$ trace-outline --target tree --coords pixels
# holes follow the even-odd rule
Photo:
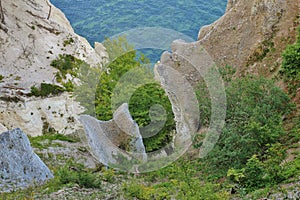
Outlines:
[[[229,168],[243,168],[251,156],[256,155],[260,156],[265,154],[269,147],[269,144],[273,144],[279,141],[280,138],[286,134],[283,127],[283,116],[288,114],[292,108],[288,96],[279,88],[275,86],[273,82],[261,77],[246,77],[231,81],[226,89],[227,97],[227,110],[226,123],[223,129],[219,140],[214,148],[207,157],[206,160],[210,164],[210,168],[217,173],[220,173],[215,176],[223,176]]]

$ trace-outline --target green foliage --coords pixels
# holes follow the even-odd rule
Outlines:
[[[66,46],[71,44],[74,43],[74,39],[73,38],[69,38],[63,42],[63,46],[66,47]]]
[[[102,176],[103,180],[104,180],[111,183],[114,182],[115,178],[115,173],[113,169],[108,169],[102,168]]]
[[[72,143],[77,142],[80,140],[74,137],[60,134],[54,134],[48,133],[41,136],[33,137],[29,137],[30,142],[32,147],[42,149],[44,149],[52,145],[53,141],[56,140],[71,142]]]
[[[68,82],[62,83],[62,84],[67,92],[73,92],[75,87],[72,81],[70,80],[66,81]]]
[[[83,165],[71,162],[69,162],[64,166],[59,169],[58,168],[57,174],[59,178],[61,184],[66,185],[78,184],[80,187],[91,188],[101,188],[101,183],[100,178],[85,170]]]
[[[101,120],[108,120],[112,119],[113,110],[112,109],[112,104],[111,99],[113,90],[120,79],[124,74],[130,70],[140,66],[141,64],[136,58],[136,51],[133,50],[133,47],[128,44],[125,37],[118,37],[117,39],[113,40],[108,39],[103,43],[106,48],[109,55],[110,61],[108,65],[104,67],[103,71],[101,72],[99,81],[98,86],[96,89],[96,101],[95,99],[97,117]]]
[[[241,168],[246,164],[248,159],[253,155],[263,155],[269,147],[268,144],[276,143],[280,137],[286,134],[283,128],[282,121],[282,116],[288,114],[291,109],[288,96],[279,88],[275,86],[273,82],[260,77],[244,77],[230,82],[226,90],[227,96],[227,110],[226,123],[223,129],[219,140],[212,151],[205,160],[209,163],[209,168],[219,174],[219,176],[224,176],[228,169],[233,168]]]
[[[66,79],[66,75],[69,74],[73,77],[78,77],[78,73],[80,68],[85,67],[89,67],[89,65],[85,62],[81,60],[74,57],[73,55],[65,54],[61,55],[61,53],[58,58],[52,61],[50,65],[55,68],[56,68],[60,71],[55,74],[56,80],[57,82],[62,83],[63,86],[65,87],[66,91],[70,92],[74,91],[75,85],[74,87],[74,83],[70,80],[69,79],[66,83],[62,80]],[[72,44],[73,39],[71,38],[67,41],[68,45],[70,41]]]
[[[297,90],[300,86],[300,27],[298,27],[298,34],[296,43],[292,45],[287,46],[286,50],[282,53],[283,59],[281,73],[283,76],[286,83],[287,81],[289,91],[291,94],[295,94]]]
[[[144,143],[147,152],[155,151],[159,149],[170,142],[172,138],[171,132],[175,129],[174,117],[171,104],[163,89],[158,84],[154,83],[145,85],[137,89],[134,94],[131,98],[129,104],[129,109],[132,114],[133,119],[137,122],[140,128],[142,136],[145,134],[150,134],[155,136],[148,138],[143,138]],[[156,105],[157,104],[162,106],[166,113],[164,116],[162,113],[163,111],[160,109],[152,109],[152,113],[149,113],[151,107]],[[151,122],[154,126],[147,127]],[[158,125],[162,123],[164,124],[162,128]]]
[[[2,81],[5,77],[2,75],[0,75],[0,82],[2,82]]]
[[[126,184],[124,184],[123,189],[123,191],[126,197],[130,199],[132,198],[136,198],[140,200],[150,200],[154,199],[155,200],[159,200],[170,199],[170,197],[168,193],[163,189],[165,188],[155,188],[151,186],[147,186],[141,183],[133,182],[132,183]]]
[[[73,55],[65,54],[61,55],[61,53],[58,58],[52,61],[50,65],[55,68],[59,70],[60,72],[61,77],[65,79],[66,78],[66,74],[69,74],[73,76],[73,77],[77,77],[77,72],[81,65],[88,65],[83,61],[74,57]]]
[[[292,161],[288,162],[283,165],[283,169],[281,173],[281,176],[283,176],[284,180],[288,180],[292,181],[294,179],[298,180],[297,179],[300,175],[300,152],[298,152],[298,153]]]
[[[223,66],[225,67],[221,67],[220,66],[219,71],[222,77],[223,81],[228,82],[232,81],[233,77],[236,72],[236,69],[231,66],[227,65]]]
[[[241,189],[241,188],[247,192],[250,192],[260,188],[266,187],[272,187],[291,177],[296,175],[298,170],[300,166],[296,158],[295,161],[289,163],[285,165],[282,165],[282,161],[284,160],[285,156],[285,149],[281,144],[277,143],[273,145],[272,144],[260,160],[257,155],[253,155],[247,162],[245,166],[241,169],[228,169],[227,175],[232,182],[236,184],[236,189]]]
[[[57,95],[65,91],[65,89],[57,85],[49,84],[45,83],[41,83],[40,88],[40,89],[34,86],[31,87],[31,91],[29,95],[31,96],[44,97],[51,95]]]
[[[82,82],[82,85],[75,89],[76,99],[87,109],[86,114],[95,116],[101,120],[108,120],[112,119],[114,110],[120,106],[123,102],[129,101],[129,110],[133,118],[146,133],[158,131],[158,133],[154,136],[149,138],[145,138],[144,141],[147,151],[153,151],[160,148],[171,141],[171,131],[175,128],[174,117],[172,113],[171,105],[163,89],[156,83],[150,84],[140,84],[136,85],[136,82],[143,83],[147,83],[153,75],[146,64],[150,61],[142,54],[137,57],[137,53],[130,44],[128,44],[125,37],[120,37],[114,40],[107,39],[103,44],[104,44],[109,54],[110,62],[104,66],[102,70],[95,68],[90,68],[86,66],[82,66],[79,70],[78,75]],[[160,105],[165,109],[166,115],[161,117],[159,111],[149,113],[150,107],[157,104]],[[166,116],[166,123],[157,131],[157,127],[148,127],[151,121],[150,116],[155,123],[164,122]],[[117,102],[112,102],[113,93],[116,95],[129,94],[133,93],[130,100],[123,96],[118,96]],[[123,80],[125,73],[134,73],[128,78],[131,80]],[[125,86],[120,89],[116,87],[118,85]]]
[[[96,92],[96,88],[98,87],[100,75],[101,73],[101,69],[97,67],[91,67],[88,65],[81,65],[81,66],[78,72],[78,78],[80,79],[81,83],[80,85],[75,87],[74,90],[75,97],[76,101],[80,102],[81,106],[82,106],[86,109],[84,113],[95,117],[95,106],[97,106],[95,99],[97,95]]]
[[[175,162],[164,168],[145,174],[142,178],[134,179],[131,183],[123,185],[123,191],[126,197],[130,198],[147,199],[187,199],[185,200],[193,199],[197,200],[206,199],[229,199],[229,194],[219,185],[211,183],[206,183],[202,180],[203,176],[198,176],[201,169],[200,163],[195,160],[190,160],[190,158],[181,158]]]

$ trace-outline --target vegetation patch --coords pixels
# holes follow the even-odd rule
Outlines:
[[[31,91],[29,95],[29,96],[46,97],[50,95],[57,95],[62,93],[66,90],[65,89],[57,85],[44,83],[41,83],[40,88],[38,88],[34,86],[31,87]]]
[[[169,143],[172,138],[172,134],[175,127],[174,117],[172,111],[171,104],[163,89],[156,83],[140,85],[132,84],[131,83],[152,81],[153,74],[150,68],[148,68],[149,60],[142,54],[137,53],[124,37],[120,37],[114,40],[107,40],[103,43],[105,46],[109,54],[110,62],[101,71],[95,68],[81,67],[80,70],[79,77],[82,83],[76,90],[76,98],[86,109],[86,113],[90,115],[95,116],[100,120],[109,120],[113,118],[112,97],[114,91],[117,94],[132,94],[132,95],[129,101],[129,110],[133,118],[138,124],[142,132],[153,133],[154,136],[149,138],[144,138],[144,144],[148,152],[157,150]],[[160,110],[153,109],[151,113],[149,112],[151,107],[158,104],[158,105],[162,106],[166,115],[162,116]],[[125,80],[124,85],[121,79],[126,73],[134,70],[134,75],[130,76],[130,80]],[[151,121],[157,124],[161,122],[164,124],[161,129],[157,131],[157,127],[150,127],[147,125],[151,124]],[[115,107],[118,108],[123,102],[127,102],[123,95],[118,98]],[[117,83],[123,86],[121,91],[117,91],[116,87]],[[94,100],[94,104],[90,103]]]
[[[72,37],[70,38],[69,38],[63,42],[63,46],[66,47],[66,46],[71,44],[74,43],[74,39]]]
[[[269,38],[271,39],[267,39],[262,42],[250,57],[247,63],[247,66],[254,64],[256,62],[262,61],[267,55],[270,52],[275,50],[274,47],[274,42],[272,41],[273,37]]]
[[[45,149],[52,145],[54,140],[66,141],[69,142],[74,143],[79,142],[79,139],[72,136],[65,135],[59,134],[46,133],[41,136],[33,137],[29,137],[30,142],[32,147],[41,149]]]
[[[2,75],[0,75],[0,82],[2,82],[5,77]]]
[[[282,53],[283,59],[282,66],[281,71],[280,71],[283,76],[285,82],[288,83],[288,87],[290,94],[295,95],[296,95],[297,91],[300,87],[300,28],[299,26],[297,30],[298,34],[296,43],[291,45],[287,46],[286,50]]]

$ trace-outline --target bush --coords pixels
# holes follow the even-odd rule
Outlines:
[[[125,94],[125,95],[133,93],[133,95],[129,101],[129,110],[133,118],[141,128],[141,132],[155,131],[159,132],[156,135],[150,138],[145,138],[144,143],[147,151],[153,151],[158,149],[170,142],[172,137],[171,132],[175,127],[174,118],[169,100],[164,91],[158,84],[137,85],[133,84],[137,80],[144,82],[148,81],[153,74],[145,65],[149,62],[145,56],[139,54],[139,58],[136,51],[129,45],[124,37],[120,37],[112,41],[108,39],[103,43],[109,53],[110,61],[100,72],[95,69],[90,70],[83,68],[80,69],[80,78],[83,83],[78,89],[85,92],[87,94],[83,96],[79,90],[77,94],[77,98],[87,109],[87,114],[94,115],[99,119],[106,121],[112,119],[114,110],[112,110],[112,103],[114,103],[114,108],[118,108],[122,103],[127,101],[124,96],[118,97],[117,102],[112,102],[113,92],[116,94]],[[149,114],[150,107],[156,104],[161,105],[166,111],[166,116],[167,120],[162,129],[157,131],[155,127],[146,126],[151,122]],[[124,74],[132,70],[136,71],[134,75],[130,77],[130,81],[126,82],[122,84]],[[153,114],[157,123],[164,122],[164,117],[154,112]],[[116,88],[117,83],[123,86],[122,91],[118,91]],[[95,97],[89,101],[85,97],[93,98],[93,94]],[[90,80],[92,79],[100,81],[96,83]],[[90,101],[94,101],[94,105],[91,105]],[[99,77],[94,77],[96,73]]]
[[[59,178],[61,184],[66,185],[78,184],[80,187],[91,188],[101,188],[101,179],[96,176],[95,176],[90,172],[87,171],[82,164],[75,163],[71,161],[69,161],[66,165],[57,170],[57,174]]]
[[[281,73],[283,76],[286,83],[287,81],[289,91],[291,94],[295,94],[297,90],[300,86],[300,27],[298,27],[298,35],[296,43],[292,45],[287,46],[286,50],[282,53],[283,59]]]
[[[50,65],[60,71],[60,75],[62,78],[66,78],[66,74],[69,74],[75,77],[77,77],[77,74],[78,70],[81,66],[82,65],[88,65],[83,61],[81,60],[76,58],[72,55],[66,54],[60,54],[58,58],[52,61]],[[57,75],[58,77],[58,74]]]
[[[276,143],[280,137],[286,134],[283,128],[282,116],[288,114],[291,110],[288,97],[282,90],[275,86],[273,82],[260,77],[246,77],[232,81],[226,89],[227,97],[227,109],[226,124],[216,145],[212,151],[205,160],[210,163],[210,169],[213,170],[221,176],[225,175],[229,168],[243,168],[251,156],[255,154],[259,156],[263,155],[267,150],[270,144]]]
[[[140,128],[142,136],[145,134],[150,134],[154,136],[147,138],[143,138],[144,144],[147,152],[155,151],[162,148],[167,144],[171,142],[172,138],[171,132],[175,129],[174,117],[171,104],[163,89],[157,84],[153,84],[155,83],[145,85],[137,89],[134,94],[131,98],[129,104],[129,109],[132,114],[133,119],[137,122]],[[149,112],[151,107],[155,105],[158,104],[162,106],[166,113],[166,115],[162,115],[162,110],[158,109],[153,109],[151,114],[152,122],[155,126],[146,127],[151,123],[150,114]],[[161,127],[158,125],[163,123],[165,124]]]
[[[75,86],[73,82],[70,80],[69,79],[66,83],[64,80],[65,79],[67,74],[71,75],[74,78],[78,77],[79,69],[85,67],[90,67],[87,63],[81,60],[74,57],[74,56],[67,54],[60,55],[62,54],[60,54],[58,58],[52,61],[50,65],[53,67],[58,69],[59,71],[55,74],[56,80],[59,83],[63,83],[61,84],[65,87],[66,91],[70,92],[74,91]]]
[[[49,84],[45,83],[41,83],[40,88],[40,89],[34,86],[31,87],[31,91],[29,95],[31,96],[44,97],[51,95],[57,95],[65,91],[65,89],[57,85]]]

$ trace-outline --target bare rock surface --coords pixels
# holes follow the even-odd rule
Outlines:
[[[62,134],[69,134],[73,133],[82,128],[82,127],[78,119],[78,115],[83,112],[83,108],[79,104],[78,102],[74,101],[72,97],[68,93],[64,93],[63,95],[57,96],[40,99],[41,98],[35,98],[26,99],[22,102],[12,102],[0,101],[0,122],[4,125],[9,129],[12,129],[18,127],[20,128],[29,135],[33,136],[37,136],[50,131],[55,132]]]
[[[36,84],[43,82],[47,82],[51,83],[55,81],[55,76],[56,69],[50,66],[51,61],[57,58],[59,54],[70,54],[87,62],[92,65],[96,65],[102,62],[101,55],[97,54],[87,41],[86,39],[76,34],[64,14],[47,0],[43,1],[31,0],[27,1],[23,0],[16,0],[14,1],[2,1],[2,5],[4,12],[5,22],[4,26],[8,29],[7,33],[0,29],[0,74],[4,77],[4,81],[0,85],[17,85],[21,88],[27,89]],[[51,11],[49,16],[50,7]]]
[[[300,24],[298,19],[300,11],[300,0],[228,0],[227,11],[221,18],[210,25],[202,27],[197,38],[219,66],[229,65],[234,67],[240,72],[246,71],[253,73],[268,73],[276,71],[276,63],[279,65],[282,50],[295,39],[295,28]]]
[[[0,85],[0,122],[9,129],[20,128],[32,136],[41,135],[50,128],[59,133],[66,134],[73,133],[82,128],[77,121],[78,114],[84,110],[69,94],[64,93],[55,97],[51,96],[42,98],[28,97],[32,86],[39,87],[41,83],[58,84],[55,75],[58,70],[50,65],[53,60],[59,57],[60,54],[68,54],[85,61],[94,67],[100,67],[108,56],[103,45],[99,43],[96,45],[97,51],[90,46],[86,39],[76,34],[64,14],[47,0],[40,1],[36,0],[16,0],[14,1],[2,1],[2,5],[4,13],[4,23],[1,23],[0,32],[0,74],[1,78]],[[71,78],[68,73],[67,79]]]
[[[26,134],[19,129],[14,130],[5,132],[0,135],[0,192],[7,192],[15,190],[21,188],[25,188],[37,184],[41,184],[50,179],[53,178],[53,174],[38,156],[34,153]]]
[[[124,170],[132,170],[125,167],[127,166],[120,166],[119,159],[126,159],[130,160],[135,159],[139,160],[143,162],[147,159],[147,156],[140,132],[138,126],[131,116],[128,109],[128,104],[124,103],[113,113],[113,119],[109,121],[100,121],[93,117],[86,115],[81,116],[80,120],[84,126],[85,131],[87,138],[87,142],[93,155],[100,162],[106,165],[115,164],[117,168],[120,168]]]

